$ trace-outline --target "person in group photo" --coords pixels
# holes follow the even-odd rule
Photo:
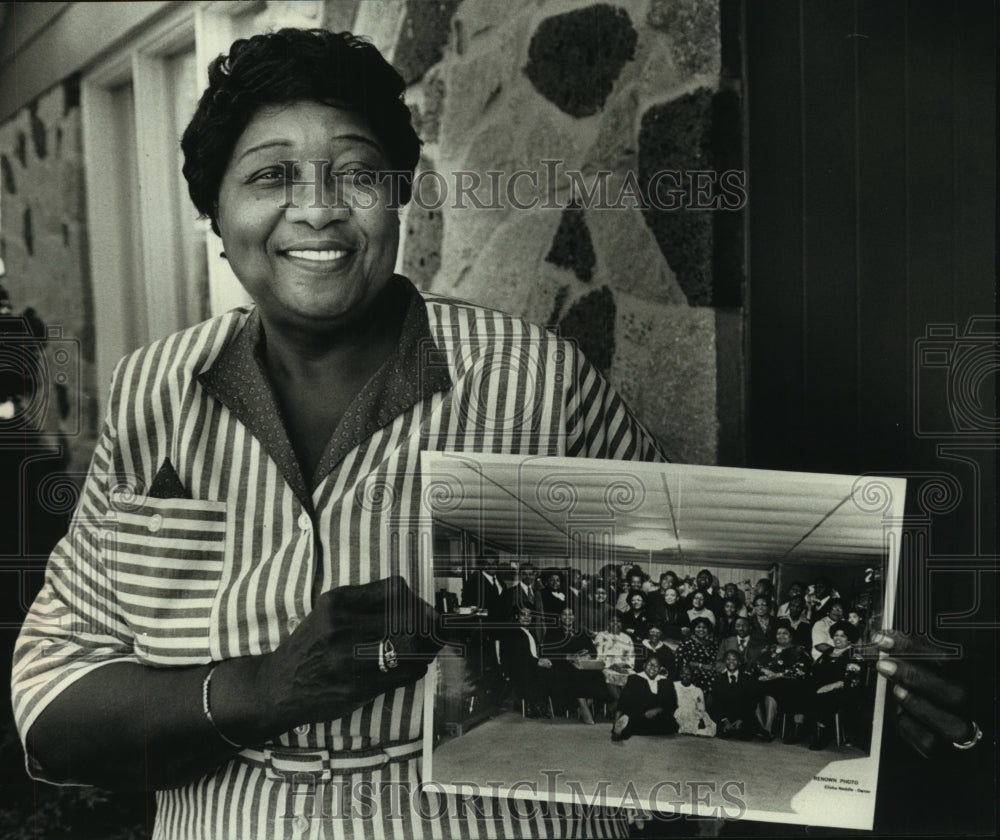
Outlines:
[[[613,724],[611,737],[613,742],[625,741],[635,735],[671,735],[678,731],[679,725],[675,718],[677,707],[677,698],[674,685],[669,674],[663,672],[657,659],[651,657],[645,663],[641,672],[631,674],[622,690],[616,717]]]
[[[759,730],[759,724],[756,717],[756,709],[758,697],[756,681],[752,675],[747,672],[740,654],[733,650],[727,650],[724,656],[724,670],[716,678],[712,694],[712,705],[710,712],[717,722],[717,735],[721,738],[732,738],[750,741]]]

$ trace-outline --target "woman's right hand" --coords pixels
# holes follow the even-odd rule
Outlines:
[[[362,585],[339,587],[320,595],[313,610],[273,652],[261,657],[254,681],[255,690],[263,702],[266,729],[283,731],[304,723],[338,719],[377,696],[420,679],[441,646],[436,627],[437,614],[430,605],[418,598],[401,577],[392,577]],[[396,656],[380,661],[380,643],[388,640]]]

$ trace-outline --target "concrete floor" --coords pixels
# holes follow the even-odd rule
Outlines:
[[[564,801],[574,801],[570,782],[578,782],[588,803],[606,782],[606,803],[646,804],[653,795],[660,810],[696,811],[717,816],[862,828],[870,827],[878,762],[857,748],[832,746],[822,751],[810,751],[805,744],[746,742],[678,735],[661,737],[637,736],[619,744],[610,741],[610,724],[603,721],[592,727],[564,717],[549,721],[527,719],[507,711],[461,736],[443,742],[433,752],[430,777],[437,783],[473,783],[487,789],[499,782],[506,788],[519,781],[527,798],[541,798],[553,791]],[[539,791],[535,797],[529,784]]]

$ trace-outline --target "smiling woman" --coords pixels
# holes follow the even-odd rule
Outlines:
[[[118,364],[103,432],[69,533],[52,554],[44,587],[22,628],[13,672],[14,707],[35,778],[157,790],[157,837],[216,838],[399,836],[495,836],[518,823],[518,836],[621,836],[626,824],[616,816],[549,805],[526,819],[506,801],[458,803],[459,814],[428,805],[419,792],[423,689],[419,682],[439,646],[433,610],[412,591],[422,591],[420,542],[413,533],[425,487],[419,457],[427,450],[659,460],[657,447],[610,387],[569,342],[503,313],[420,294],[408,280],[392,273],[398,245],[398,205],[407,201],[419,144],[402,100],[403,80],[371,45],[344,32],[285,30],[238,41],[210,67],[209,85],[182,140],[191,199],[221,237],[233,271],[255,302],[141,349]]]

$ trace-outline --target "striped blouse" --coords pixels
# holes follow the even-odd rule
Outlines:
[[[302,477],[257,353],[261,323],[253,307],[238,309],[152,344],[123,359],[116,370],[105,422],[71,526],[49,560],[45,583],[24,624],[15,653],[12,702],[22,739],[48,703],[75,680],[109,662],[129,661],[158,666],[184,666],[270,652],[292,632],[322,591],[400,574],[419,592],[418,528],[421,500],[420,451],[435,450],[659,460],[658,449],[618,396],[570,343],[510,316],[454,300],[421,296],[406,279],[397,279],[410,303],[397,349],[345,413],[311,481]],[[298,727],[259,749],[246,749],[196,782],[157,793],[156,838],[470,837],[620,835],[622,820],[582,817],[564,805],[541,806],[484,798],[453,809],[417,793],[424,681],[382,695],[345,718]],[[166,472],[184,488],[184,495],[155,492]],[[29,755],[29,773],[45,779]]]

